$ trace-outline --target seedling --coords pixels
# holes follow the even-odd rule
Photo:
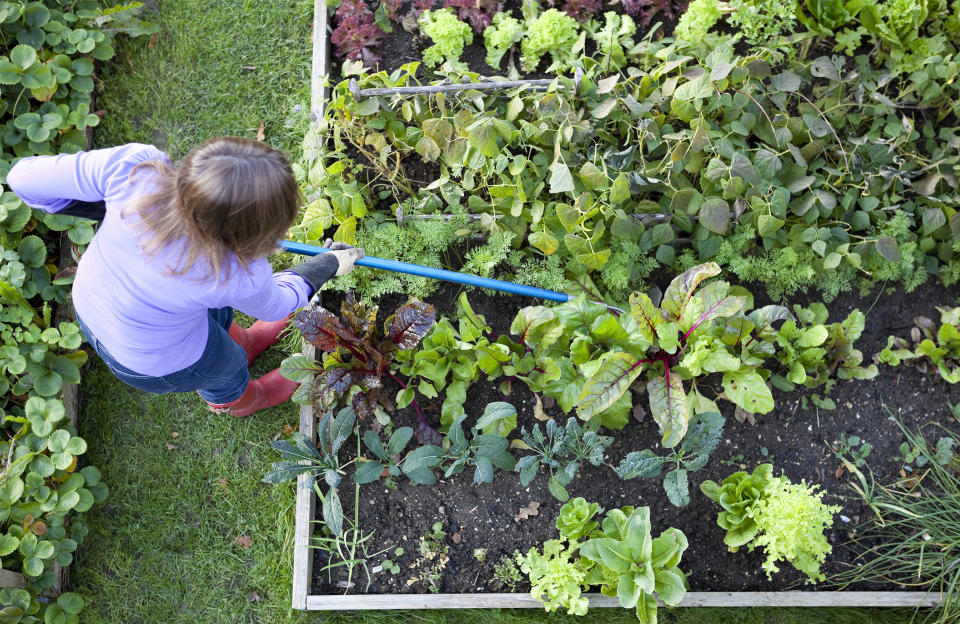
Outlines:
[[[494,568],[493,581],[495,588],[514,591],[521,581],[523,577],[516,563],[516,559],[519,555],[519,551],[515,550],[512,556],[502,556]]]
[[[407,580],[407,586],[412,585],[418,582],[425,582],[429,591],[433,593],[439,592],[442,573],[449,561],[449,547],[443,542],[447,535],[444,531],[442,522],[435,522],[431,528],[420,540],[419,548],[420,556],[414,564],[413,568],[422,570],[420,574]]]
[[[475,548],[473,554],[474,558],[481,563],[485,561],[487,556],[487,549],[483,548]]]
[[[845,434],[841,433],[840,440],[833,443],[831,448],[838,459],[849,457],[853,464],[857,467],[863,466],[872,449],[872,445],[865,441],[863,442],[859,436],[851,436],[848,438]]]

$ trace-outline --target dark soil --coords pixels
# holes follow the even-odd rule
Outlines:
[[[858,523],[868,520],[868,510],[856,499],[850,475],[839,471],[841,465],[827,445],[844,435],[857,435],[874,447],[867,462],[879,481],[889,483],[902,471],[898,447],[904,438],[889,414],[897,414],[909,429],[923,428],[936,441],[935,423],[958,430],[947,403],[960,402],[960,389],[906,367],[895,369],[881,365],[879,376],[871,381],[840,381],[830,395],[839,407],[827,412],[804,400],[804,392],[784,393],[773,390],[778,405],[772,413],[757,416],[755,425],[736,423],[731,403],[719,402],[727,421],[722,441],[705,468],[691,475],[691,505],[680,509],[670,504],[662,490],[662,478],[621,481],[608,466],[584,466],[568,489],[572,497],[581,496],[608,509],[625,505],[650,506],[654,535],[671,526],[682,529],[691,541],[681,566],[688,574],[693,591],[755,591],[802,587],[802,576],[782,561],[781,572],[768,581],[761,567],[762,551],[729,553],[722,543],[724,532],[716,523],[718,507],[699,492],[699,483],[707,479],[719,481],[736,470],[749,470],[767,461],[794,480],[818,484],[828,493],[824,502],[843,506],[827,536],[835,548],[824,569],[829,574],[846,568],[859,551],[850,542]],[[424,593],[430,591],[419,552],[420,540],[436,521],[443,524],[450,559],[434,584],[441,593],[504,591],[493,582],[495,563],[517,550],[522,552],[558,535],[553,524],[561,504],[549,494],[543,469],[527,489],[520,486],[517,474],[498,471],[493,484],[473,485],[471,469],[450,479],[442,479],[434,486],[412,486],[404,479],[392,490],[381,481],[361,488],[359,504],[362,529],[375,532],[371,550],[390,549],[370,562],[373,567],[387,557],[400,565],[400,574],[374,573],[369,593]],[[841,320],[855,307],[868,312],[865,332],[857,345],[868,359],[884,347],[889,334],[907,335],[915,315],[938,316],[933,306],[955,304],[960,289],[928,285],[909,293],[892,290],[879,296],[843,295],[829,305],[830,321]],[[608,462],[616,466],[629,451],[650,448],[660,451],[658,428],[649,418],[612,434],[616,440],[608,452]],[[473,293],[470,301],[498,333],[507,332],[517,309],[533,303],[528,299]],[[496,383],[479,380],[469,389],[465,412],[474,419],[489,401],[505,400]],[[508,400],[519,409],[518,425],[531,428],[535,399],[523,383],[516,383]],[[432,299],[440,314],[455,314],[457,288],[444,286]],[[312,590],[317,594],[343,592],[333,584],[343,579],[335,573],[331,585],[325,572],[315,577]],[[408,408],[393,416],[395,426],[416,426],[416,415]],[[515,521],[518,511],[533,501],[540,502],[539,515]],[[350,486],[340,490],[347,516],[352,518],[353,496]],[[397,297],[381,302],[384,314],[403,301]],[[324,552],[316,550],[315,571],[326,565]],[[546,412],[563,423],[567,418],[555,407]],[[482,564],[473,555],[478,547],[488,551]],[[634,394],[634,401],[646,406],[646,396]],[[421,401],[428,418],[436,412]],[[355,591],[363,591],[366,579],[361,577]],[[396,558],[394,548],[403,547],[404,554]]]

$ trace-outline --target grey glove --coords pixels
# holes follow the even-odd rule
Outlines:
[[[355,262],[363,257],[364,253],[362,249],[353,247],[344,243],[335,243],[329,238],[323,246],[333,251],[319,254],[288,270],[298,275],[309,283],[314,293],[327,281],[335,276],[342,276],[352,271],[355,267]]]

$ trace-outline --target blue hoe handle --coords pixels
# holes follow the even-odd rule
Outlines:
[[[573,297],[567,294],[473,275],[369,256],[356,261],[356,265],[365,267],[421,276],[433,279],[506,292],[518,295],[533,297],[559,302],[571,301]],[[283,250],[303,255],[312,256],[331,251],[319,246],[284,240],[279,245]]]

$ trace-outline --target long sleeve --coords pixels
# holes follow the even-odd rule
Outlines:
[[[272,268],[264,258],[251,266],[252,272],[242,278],[237,286],[227,288],[221,304],[231,306],[245,314],[264,321],[280,320],[299,308],[307,305],[313,293],[313,289],[308,282],[298,275],[290,272],[272,273]]]
[[[10,170],[7,176],[7,184],[27,205],[46,212],[55,213],[69,205],[74,199],[92,202],[107,200],[109,209],[110,196],[121,191],[126,184],[132,163],[148,161],[167,157],[154,146],[142,144],[128,144],[112,148],[51,156],[38,156],[21,159]]]

